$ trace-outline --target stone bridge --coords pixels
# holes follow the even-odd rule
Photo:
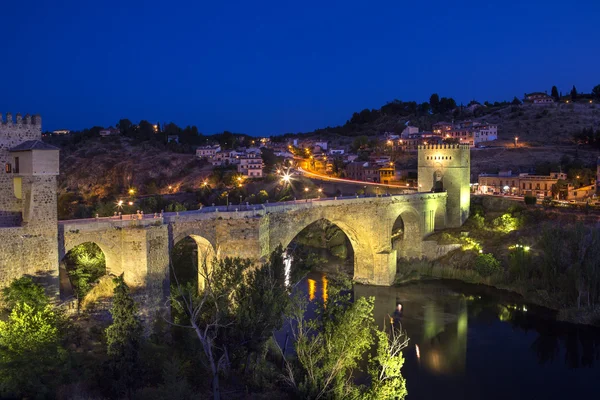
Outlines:
[[[306,227],[319,220],[326,220],[338,226],[348,237],[354,251],[354,281],[376,285],[392,285],[395,276],[397,257],[421,257],[423,239],[435,230],[446,227],[446,192],[438,193],[420,193],[382,197],[340,198],[279,203],[247,207],[243,212],[230,207],[228,212],[225,207],[208,207],[201,210],[144,217],[104,218],[89,220],[60,221],[58,232],[59,261],[75,246],[88,242],[96,243],[105,254],[107,271],[113,274],[123,273],[129,285],[155,292],[168,288],[170,251],[176,243],[187,237],[193,238],[199,246],[199,255],[214,254],[220,257],[240,257],[263,260],[280,244],[285,248]],[[393,226],[401,226],[401,233],[397,240],[392,240]]]

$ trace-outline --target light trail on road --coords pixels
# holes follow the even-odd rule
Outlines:
[[[356,185],[365,185],[381,187],[386,187],[402,189],[407,190],[416,190],[417,188],[409,186],[396,185],[379,183],[372,182],[351,180],[347,179],[330,177],[328,176],[307,171],[300,167],[296,169],[301,173],[306,175],[312,177],[326,181],[345,183]]]

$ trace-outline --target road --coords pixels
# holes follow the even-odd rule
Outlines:
[[[295,170],[312,181],[317,185],[321,187],[325,193],[333,195],[337,192],[343,195],[352,195],[356,193],[360,190],[368,194],[382,194],[386,193],[393,194],[415,193],[416,187],[408,187],[397,185],[384,184],[364,181],[357,181],[348,179],[329,177],[329,176],[308,171],[300,167]]]

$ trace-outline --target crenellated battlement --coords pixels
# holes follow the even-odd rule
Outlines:
[[[420,145],[418,146],[418,150],[449,150],[453,149],[460,150],[469,150],[470,146],[469,145],[461,144],[436,144],[434,145]]]
[[[41,116],[38,114],[34,114],[32,117],[29,113],[22,117],[21,113],[16,113],[14,121],[13,118],[12,113],[8,112],[6,114],[6,118],[4,118],[2,113],[0,113],[0,123],[1,125],[18,127],[24,125],[28,125],[26,126],[32,125],[41,126],[42,121],[41,120]]]

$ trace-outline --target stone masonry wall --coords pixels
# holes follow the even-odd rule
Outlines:
[[[5,168],[6,164],[12,162],[12,158],[8,150],[27,140],[41,139],[41,117],[26,115],[24,119],[18,113],[14,122],[11,113],[7,113],[5,121],[0,113],[0,226],[16,226],[20,221],[19,215],[22,208],[22,200],[17,199],[14,195],[13,182],[13,174],[6,172]]]

